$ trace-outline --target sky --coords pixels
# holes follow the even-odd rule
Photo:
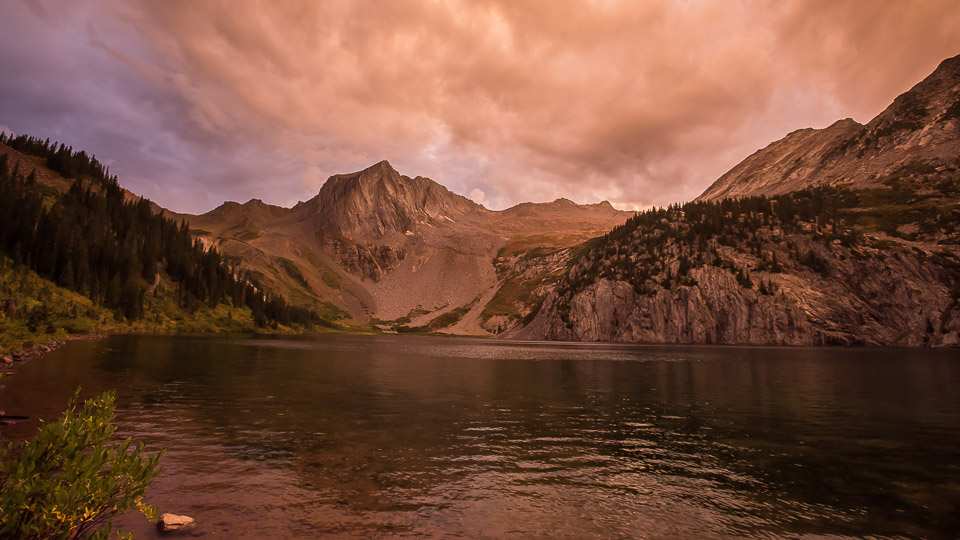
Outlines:
[[[426,176],[493,209],[565,197],[581,204],[607,200],[623,210],[690,200],[748,155],[798,128],[826,126],[846,116],[865,123],[949,57],[960,54],[960,13],[955,0],[877,1],[811,0],[742,1],[528,0],[411,1],[177,0],[6,0],[0,6],[0,129],[57,140],[96,155],[129,189],[177,212],[204,213],[226,200],[259,199],[286,207],[314,196],[329,175],[359,170],[386,159],[405,176]]]

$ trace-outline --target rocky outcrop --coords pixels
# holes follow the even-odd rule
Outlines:
[[[763,294],[753,287],[744,289],[729,270],[707,266],[690,271],[696,285],[657,291],[653,296],[637,294],[630,283],[600,279],[572,296],[568,304],[568,314],[561,318],[557,295],[550,297],[534,321],[511,337],[558,340],[707,344],[795,345],[854,344],[912,346],[957,346],[960,327],[960,310],[949,294],[952,276],[938,265],[924,262],[904,251],[896,251],[883,260],[838,259],[828,277],[810,271],[787,274],[754,273],[753,279],[777,289],[773,294]]]
[[[231,201],[225,202],[215,209],[199,217],[198,221],[209,220],[230,228],[261,226],[266,223],[284,216],[289,213],[290,209],[265,203],[259,199],[253,199],[243,204]]]
[[[388,273],[397,267],[405,257],[405,251],[401,248],[394,248],[390,246],[361,245],[342,238],[330,240],[328,244],[329,249],[344,270],[358,276],[366,277],[374,281],[379,281]]]
[[[422,177],[411,178],[401,175],[386,161],[382,161],[354,174],[336,175],[329,178],[315,198],[293,209],[301,214],[313,214],[310,218],[324,237],[341,237],[371,241],[390,236],[414,233],[424,225],[442,225],[466,214],[486,211],[482,207],[464,197],[455,194],[430,179]]]
[[[722,176],[700,196],[701,201],[752,195],[771,195],[795,191],[813,185],[848,184],[857,187],[866,187],[874,184],[881,178],[910,163],[920,162],[935,166],[954,161],[960,153],[960,55],[943,61],[934,72],[907,92],[897,97],[892,104],[867,124],[862,125],[850,119],[841,120],[824,129],[804,129],[796,131],[756,152]]]
[[[842,142],[860,131],[864,127],[851,119],[843,119],[824,129],[809,128],[798,130],[754,153],[722,176],[701,195],[700,199],[707,200],[755,194],[771,195],[797,190],[807,186],[811,180],[824,177],[829,169],[828,158]]]

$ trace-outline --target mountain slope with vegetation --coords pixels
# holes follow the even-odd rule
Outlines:
[[[51,333],[128,329],[160,331],[238,331],[265,327],[333,325],[312,310],[290,305],[283,298],[266,291],[255,278],[222,257],[216,249],[207,249],[190,235],[186,222],[176,223],[146,199],[131,197],[96,159],[72,149],[26,136],[0,136],[0,143],[17,154],[14,164],[9,150],[0,156],[0,253],[3,257],[3,282],[32,283],[38,294],[24,294],[25,287],[8,287],[0,301],[13,307],[3,315],[16,328],[18,314],[28,318],[27,330]],[[71,323],[59,307],[83,312]],[[40,316],[28,306],[36,300],[48,313]],[[66,303],[50,301],[55,297],[67,298],[62,291],[75,292]]]
[[[585,253],[571,265],[530,324],[511,336],[541,339],[787,345],[858,344],[920,346],[960,345],[960,249],[960,177],[955,167],[934,179],[923,174],[897,180],[896,187],[879,190],[820,187],[768,198],[762,196],[695,202],[644,212],[585,247]],[[923,208],[932,203],[937,211]]]
[[[505,333],[514,338],[650,342],[799,345],[844,344],[924,346],[960,346],[960,67],[960,56],[944,61],[934,73],[905,94],[865,127],[845,119],[824,130],[800,130],[752,155],[713,184],[696,202],[643,212],[607,234],[572,250],[566,264],[550,269],[553,279],[539,288],[538,303],[524,324]]]
[[[495,300],[496,312],[527,312],[525,306],[507,302],[513,286],[510,277],[496,271],[497,256],[508,244],[517,253],[566,248],[603,233],[632,214],[615,210],[610,204],[580,205],[564,200],[538,204],[528,203],[500,212],[491,211],[426,178],[402,176],[385,161],[359,172],[331,177],[315,198],[288,209],[253,200],[243,204],[228,202],[200,216],[175,214],[123,189],[96,158],[64,146],[24,135],[0,138],[0,209],[6,217],[0,232],[0,255],[8,256],[15,271],[30,270],[52,285],[80,295],[111,314],[109,323],[101,316],[95,329],[159,331],[249,330],[264,327],[339,328],[486,334],[497,331],[497,320],[491,323],[487,303]]]
[[[752,155],[713,184],[697,201],[636,214],[618,211],[606,202],[580,206],[564,199],[491,211],[426,178],[401,176],[386,160],[354,173],[332,176],[312,199],[284,209],[255,199],[243,204],[229,202],[201,216],[177,215],[124,191],[95,158],[69,148],[25,136],[0,138],[1,251],[15,273],[25,270],[90,300],[128,328],[154,329],[265,327],[326,327],[504,336],[523,338],[691,343],[957,345],[960,193],[960,56],[949,59],[865,126],[844,119],[823,130],[800,130]]]

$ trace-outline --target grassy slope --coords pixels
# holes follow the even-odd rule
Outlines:
[[[0,258],[0,303],[13,300],[16,313],[12,320],[0,309],[0,353],[5,354],[63,338],[70,334],[86,334],[113,330],[113,315],[107,310],[95,305],[86,297],[59,287],[24,268],[14,268],[11,259]]]
[[[201,306],[192,314],[178,306],[166,293],[173,288],[162,279],[155,294],[148,294],[145,300],[144,317],[134,322],[125,321],[110,310],[94,304],[89,298],[58,286],[23,267],[16,267],[9,258],[0,258],[0,303],[13,299],[17,315],[12,319],[0,312],[0,353],[7,354],[72,335],[99,333],[121,333],[136,332],[159,333],[197,333],[220,332],[236,333],[263,331],[255,326],[250,310],[221,304],[215,307]],[[293,331],[279,326],[276,331]]]
[[[248,308],[220,304],[213,307],[201,305],[193,313],[181,308],[172,298],[173,285],[162,277],[154,293],[146,295],[143,318],[133,322],[124,320],[112,311],[94,304],[89,298],[58,286],[23,267],[16,267],[10,259],[0,256],[0,307],[8,299],[13,300],[17,313],[12,320],[0,309],[0,354],[8,354],[53,341],[61,340],[69,336],[100,333],[264,333],[328,332],[333,330],[325,327],[293,328],[282,326],[266,329],[257,327]],[[357,331],[357,328],[343,327],[339,331]]]

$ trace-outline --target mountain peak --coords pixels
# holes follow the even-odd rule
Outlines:
[[[942,72],[953,73],[960,73],[960,54],[946,59],[941,62],[936,69],[934,73]]]
[[[358,239],[372,240],[393,234],[404,235],[409,231],[415,231],[422,225],[453,220],[466,213],[475,211],[480,207],[468,199],[453,193],[434,181],[421,176],[413,178],[399,174],[388,161],[384,160],[355,173],[331,176],[310,203],[311,212],[319,223],[320,233],[326,236],[340,236]]]
[[[388,171],[397,172],[395,168],[390,164],[388,160],[384,159],[359,172],[374,171]]]

